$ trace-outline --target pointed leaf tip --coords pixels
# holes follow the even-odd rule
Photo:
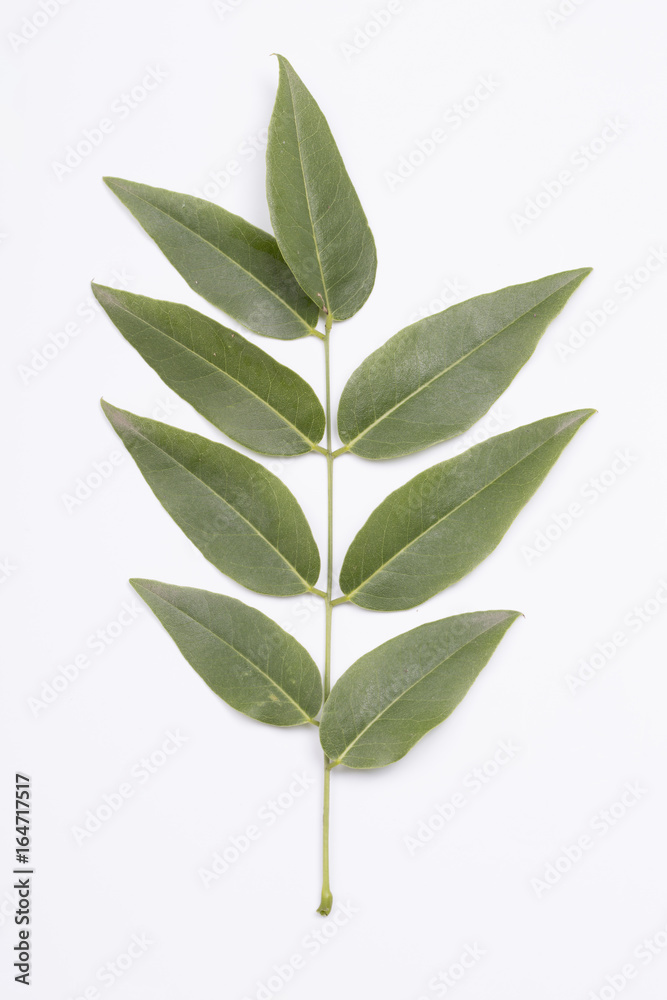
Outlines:
[[[109,419],[159,501],[185,534],[210,562],[233,579],[254,591],[277,596],[290,596],[305,593],[317,582],[320,569],[319,553],[306,517],[294,496],[281,480],[262,465],[224,445],[157,421],[141,417],[106,404],[104,408]]]
[[[386,642],[357,660],[335,684],[324,706],[320,726],[320,740],[325,753],[332,761],[352,768],[365,769],[385,766],[403,757],[425,734],[445,720],[464,697],[519,613],[512,611],[486,611],[464,614],[423,625]]]
[[[279,85],[270,124],[267,148],[267,194],[272,224],[282,255],[308,296],[337,321],[349,318],[359,310],[368,297],[374,284],[377,262],[374,240],[365,215],[323,112],[287,59],[277,53],[279,64]]]
[[[251,330],[262,335],[287,340],[312,335],[319,316],[318,306],[308,299],[282,257],[275,238],[242,218],[215,204],[196,197],[117,178],[106,177],[105,183],[133,215],[193,290]]]
[[[135,579],[131,583],[165,628],[191,666],[216,694],[237,710],[259,721],[281,727],[290,727],[311,723],[322,703],[322,683],[318,668],[305,648],[266,615],[236,599],[202,590],[162,583],[153,580]]]
[[[494,437],[453,458],[427,469],[389,495],[370,515],[353,540],[344,559],[340,575],[341,589],[351,602],[376,611],[397,611],[415,607],[465,576],[496,548],[516,517],[540,485],[572,437],[594,411],[587,408],[546,418]]]
[[[490,409],[532,355],[545,331],[587,275],[589,268],[563,272],[471,298],[405,327],[363,361],[349,379],[341,394],[338,412],[338,430],[345,449],[369,460],[389,459],[413,453],[465,432]]]
[[[262,454],[291,456],[308,453],[320,441],[325,429],[325,413],[313,389],[303,378],[236,332],[185,305],[150,298],[125,291],[95,285],[94,294],[120,332],[151,366],[169,387],[232,439]]]

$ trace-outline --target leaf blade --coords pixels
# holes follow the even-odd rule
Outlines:
[[[276,726],[290,727],[313,722],[322,702],[322,682],[317,666],[303,646],[270,618],[240,601],[227,596],[187,587],[181,587],[144,579],[132,579],[130,583],[152,610],[192,667],[212,690],[236,710],[259,721]]]
[[[447,718],[464,697],[519,613],[512,611],[490,611],[464,614],[423,625],[386,642],[358,659],[335,684],[323,710],[320,727],[320,738],[325,754],[335,763],[358,769],[382,767],[401,759],[424,735]]]
[[[367,220],[323,113],[288,61],[279,55],[279,86],[269,129],[267,152],[267,193],[272,225],[283,256],[305,292],[337,321],[349,318],[361,308],[372,290],[377,264],[375,245]]]
[[[325,425],[324,411],[312,388],[301,377],[235,332],[185,305],[153,299],[93,283],[92,288],[96,298],[121,333],[151,366],[168,386],[231,438],[260,453],[270,455],[297,455],[309,452],[321,440]]]
[[[527,503],[576,431],[596,411],[581,410],[546,418],[485,441],[464,453],[427,469],[389,495],[371,514],[350,545],[341,569],[340,586],[347,598],[359,606],[382,611],[404,610],[416,606],[465,576],[496,547],[523,506]]]
[[[475,297],[404,328],[362,362],[342,390],[338,412],[338,432],[345,449],[369,460],[388,459],[416,452],[468,430],[492,406],[533,353],[544,331],[592,269],[583,267]]]
[[[104,412],[128,450],[160,503],[202,554],[222,572],[253,591],[278,596],[290,596],[310,591],[319,576],[320,564],[319,553],[304,513],[293,495],[279,479],[258,463],[223,445],[194,434],[121,410],[103,401]]]
[[[296,339],[313,333],[319,314],[318,306],[309,300],[297,283],[283,259],[273,236],[219,206],[198,198],[113,177],[104,177],[105,183],[134,216],[193,290],[255,333],[279,339]]]

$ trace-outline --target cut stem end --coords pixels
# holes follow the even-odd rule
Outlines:
[[[323,916],[328,916],[332,910],[333,899],[331,891],[328,889],[323,888],[320,906],[318,908],[317,912]]]

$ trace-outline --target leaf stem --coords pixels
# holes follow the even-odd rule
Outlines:
[[[324,679],[324,703],[329,696],[331,684],[332,597],[333,571],[333,463],[331,415],[330,342],[330,336],[333,320],[329,312],[326,317],[324,346],[325,358],[325,393],[327,480],[327,577],[325,601],[325,656]],[[329,880],[329,823],[330,801],[330,780],[331,762],[325,753],[324,758],[323,830],[322,846],[323,850],[323,874],[321,900],[318,912],[325,917],[330,913],[332,905],[332,896]]]
[[[328,515],[327,552],[327,571],[326,594],[327,625],[326,629],[324,695],[325,701],[329,694],[330,687],[331,629],[331,609],[333,574],[333,464],[331,416],[330,355],[330,334],[332,322],[329,314],[326,323],[327,338],[324,343],[325,357],[326,401],[325,408],[326,416],[327,500]]]

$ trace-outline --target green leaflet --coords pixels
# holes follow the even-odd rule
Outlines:
[[[368,298],[374,284],[377,261],[374,241],[367,220],[322,111],[288,61],[278,55],[280,69],[279,86],[270,125],[267,150],[267,195],[273,228],[282,254],[305,292],[337,321],[344,320],[355,314]]]
[[[578,428],[596,411],[587,409],[547,418],[494,437],[453,458],[429,468],[389,495],[372,513],[347,550],[340,576],[340,587],[353,603],[373,610],[394,611],[415,607],[467,574],[495,548],[523,506],[527,503]]]
[[[118,409],[103,401],[104,412],[129,451],[157,498],[187,536],[218,569],[253,591],[286,597],[307,592],[317,582],[320,568],[319,554],[305,515],[290,491],[278,478],[258,463],[223,445],[186,431]]]
[[[363,361],[349,379],[341,395],[338,413],[338,430],[345,449],[368,459],[387,459],[418,451],[466,431],[491,407],[527,361],[547,327],[591,269],[585,268],[557,274],[473,298],[404,328]]]
[[[325,705],[320,726],[320,739],[325,753],[334,763],[353,768],[372,768],[385,766],[401,758],[429,731],[446,719],[463,698],[510,626],[520,614],[514,611],[487,611],[459,615],[423,625],[386,642],[357,660],[336,683]]]
[[[290,727],[312,722],[321,707],[322,685],[319,670],[310,655],[299,642],[273,622],[269,617],[237,600],[207,591],[136,578],[130,583],[154,612],[189,663],[215,693],[235,709],[259,721],[277,726]]]
[[[189,285],[205,299],[256,333],[275,338],[289,340],[312,334],[319,315],[318,307],[303,293],[283,259],[274,238],[241,218],[214,204],[198,198],[113,177],[106,177],[104,181],[130,211]]]
[[[153,368],[166,384],[228,436],[254,451],[269,455],[296,455],[308,452],[321,440],[325,425],[324,411],[312,388],[297,374],[235,332],[187,306],[158,300],[93,284],[95,296],[122,334]]]

